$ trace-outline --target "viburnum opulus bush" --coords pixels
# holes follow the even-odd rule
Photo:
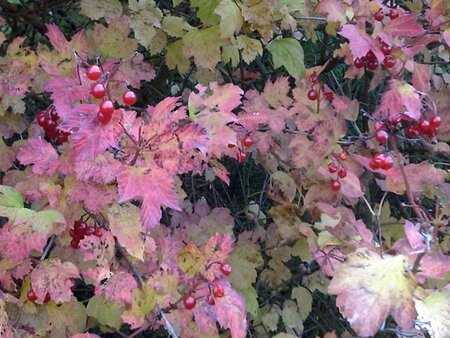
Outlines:
[[[450,46],[450,6],[447,1],[287,0],[68,1],[0,1],[0,136],[0,217],[0,337],[169,336],[176,337],[307,337],[396,336],[445,338],[450,336],[450,234],[448,226],[450,187],[448,183],[450,124],[449,56]]]

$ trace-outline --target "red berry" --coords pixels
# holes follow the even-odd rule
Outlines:
[[[348,154],[347,152],[343,150],[343,151],[340,152],[339,156],[340,160],[344,161],[348,159]]]
[[[323,94],[325,99],[329,100],[333,100],[334,96],[334,93],[332,92],[324,92]]]
[[[341,186],[340,182],[336,180],[332,180],[331,183],[331,189],[336,192],[340,190]]]
[[[367,61],[377,61],[376,55],[374,54],[372,50],[369,50],[366,55],[366,57],[365,57]]]
[[[400,114],[396,114],[391,116],[390,115],[389,122],[392,126],[395,126],[399,124],[403,119],[402,115]]]
[[[80,239],[76,238],[74,238],[72,239],[70,244],[73,249],[78,249],[80,244]]]
[[[341,178],[345,178],[347,176],[347,172],[345,168],[341,167],[338,172],[338,176]]]
[[[230,148],[230,149],[235,147],[237,145],[233,144],[228,144],[228,148]]]
[[[433,116],[430,120],[430,125],[434,128],[436,129],[440,127],[442,120],[441,122],[441,117],[437,115]]]
[[[223,263],[222,265],[221,263],[220,271],[226,276],[230,275],[232,271],[232,266],[228,263]]]
[[[85,230],[87,226],[87,224],[81,220],[78,220],[74,222],[74,229],[75,231],[80,233],[84,233]]]
[[[51,297],[49,293],[46,293],[46,295],[44,299],[44,304],[48,303],[51,299]]]
[[[243,139],[242,143],[244,147],[248,148],[252,146],[253,144],[253,139],[249,136],[247,136],[247,137]]]
[[[408,126],[406,129],[406,136],[409,138],[415,138],[420,136],[420,134],[419,130],[418,130],[416,125],[411,125],[413,126]]]
[[[70,236],[74,239],[80,241],[82,239],[84,239],[85,235],[85,234],[81,232],[77,232],[76,230],[72,229],[70,229],[69,232]]]
[[[100,123],[105,124],[109,123],[111,121],[112,117],[112,115],[105,114],[99,111],[97,114],[97,119]]]
[[[93,234],[98,237],[102,237],[103,233],[102,229],[98,227],[96,227]]]
[[[375,155],[372,159],[369,165],[371,169],[375,170],[381,168],[385,160],[385,155],[380,153],[380,154]]]
[[[381,169],[388,170],[392,168],[393,166],[393,160],[391,156],[387,155],[386,157],[385,155],[384,161],[380,164]]]
[[[196,306],[196,299],[192,296],[189,295],[184,297],[183,302],[185,309],[191,310],[192,309]]]
[[[375,124],[375,130],[378,131],[382,130],[387,131],[387,127],[385,123],[382,121],[377,121]]]
[[[368,61],[367,62],[367,69],[371,70],[372,71],[376,70],[378,66],[378,61],[376,60],[370,60]]]
[[[95,231],[95,227],[89,226],[85,229],[84,234],[87,236],[93,235]]]
[[[34,303],[37,299],[38,298],[33,290],[31,290],[27,292],[27,297],[28,301],[32,302]]]
[[[395,66],[395,59],[391,56],[389,55],[385,57],[383,63],[384,67],[389,69]]]
[[[239,163],[242,163],[246,161],[247,157],[246,153],[244,152],[245,151],[239,150],[237,154],[237,157],[236,157]]]
[[[359,57],[354,60],[354,66],[358,69],[362,68],[363,66],[364,68],[365,63],[365,59],[364,57],[360,58]]]
[[[214,297],[210,294],[208,294],[205,299],[206,303],[212,306],[213,305],[215,305],[215,301]]]
[[[392,8],[389,12],[389,16],[391,20],[393,20],[399,17],[399,12],[397,10],[393,9]]]
[[[218,285],[213,288],[213,292],[214,296],[219,298],[223,297],[225,293],[224,288]]]
[[[99,83],[96,84],[91,87],[91,95],[95,98],[100,99],[104,97],[106,93],[106,90],[103,84]]]
[[[46,123],[43,127],[43,128],[46,132],[55,131],[56,131],[57,127],[57,123],[50,118],[49,117],[46,119]]]
[[[57,139],[58,135],[58,130],[56,129],[50,129],[52,130],[47,130],[45,131],[48,138],[53,139]]]
[[[378,21],[382,21],[384,17],[384,14],[382,10],[380,8],[374,15],[374,19]]]
[[[86,73],[86,74],[89,80],[95,81],[99,79],[102,73],[101,69],[99,66],[95,65],[91,65],[87,68]]]
[[[57,140],[58,142],[63,143],[67,141],[68,139],[69,134],[70,136],[70,132],[63,131],[58,129]]]
[[[132,91],[128,91],[124,93],[122,98],[123,102],[127,105],[133,105],[136,103],[137,99],[136,94]]]
[[[59,118],[59,116],[56,110],[54,109],[52,110],[51,110],[50,114],[50,118],[54,121],[56,122]]]
[[[391,54],[392,50],[392,49],[388,44],[384,43],[382,43],[381,47],[381,51],[382,51],[384,55],[388,55]]]
[[[375,137],[377,141],[381,144],[386,143],[388,139],[388,133],[384,130],[378,130]]]
[[[418,128],[419,132],[422,134],[428,134],[430,130],[430,122],[428,120],[422,119],[419,121]]]
[[[318,79],[318,77],[316,73],[317,72],[313,72],[309,77],[309,81],[313,83],[313,84],[317,83]]]
[[[328,165],[328,169],[329,173],[333,173],[337,172],[338,168],[337,164],[334,162],[333,162]]]
[[[43,128],[47,123],[47,121],[49,118],[49,116],[44,112],[40,112],[36,117],[37,122],[39,126]]]
[[[307,94],[308,99],[312,101],[313,101],[317,100],[318,96],[318,92],[314,89],[310,89]]]
[[[104,114],[105,115],[112,115],[115,109],[113,102],[109,100],[106,100],[102,101],[99,107],[100,112]]]

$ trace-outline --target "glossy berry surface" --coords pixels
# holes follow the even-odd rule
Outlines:
[[[251,147],[253,144],[253,139],[249,136],[248,136],[244,138],[242,142],[242,145],[247,148]]]
[[[363,68],[365,65],[365,59],[361,58],[360,59],[359,57],[354,60],[354,66],[358,69]]]
[[[105,124],[109,123],[111,121],[112,117],[112,115],[105,114],[99,111],[97,114],[97,119],[100,123]]]
[[[215,305],[215,300],[213,296],[214,295],[208,294],[205,298],[206,303],[212,306],[213,305]]]
[[[346,169],[342,167],[342,169],[341,167],[338,171],[338,176],[341,178],[345,178],[347,176],[347,172]]]
[[[345,151],[341,151],[339,154],[339,156],[340,160],[344,161],[348,159],[348,153]]]
[[[323,95],[325,99],[329,100],[333,100],[334,98],[334,93],[332,92],[324,92]]]
[[[232,271],[232,266],[228,263],[223,263],[220,268],[220,271],[226,276],[230,275]]]
[[[421,134],[425,134],[425,135],[429,133],[430,129],[431,126],[429,121],[424,119],[419,120],[418,129]]]
[[[378,131],[382,130],[387,131],[387,127],[385,123],[382,121],[377,121],[375,124],[375,130]]]
[[[91,89],[91,95],[95,98],[100,99],[104,97],[106,93],[106,90],[103,84],[99,83],[96,83]]]
[[[376,140],[381,144],[386,143],[388,139],[388,133],[384,130],[378,130],[375,135]]]
[[[331,183],[331,189],[336,192],[340,190],[341,189],[341,185],[339,181],[335,180],[332,180]]]
[[[98,227],[96,227],[93,233],[93,235],[97,236],[98,237],[102,237],[103,233],[102,229]]]
[[[318,77],[316,73],[317,72],[313,72],[309,77],[309,81],[313,83],[313,84],[317,83],[318,79]]]
[[[106,101],[102,101],[99,107],[100,112],[106,115],[112,115],[115,109],[113,102],[109,100],[104,100]]]
[[[406,136],[409,138],[415,138],[420,136],[420,134],[419,130],[418,130],[416,125],[411,125],[413,126],[408,126],[405,131]]]
[[[308,99],[312,101],[313,101],[317,100],[318,96],[318,92],[314,89],[310,89],[307,94]]]
[[[96,65],[91,65],[87,68],[86,72],[86,76],[87,76],[89,80],[94,81],[98,80],[101,76],[102,72],[100,67]]]
[[[435,129],[439,128],[442,122],[441,117],[437,115],[434,116],[429,120],[431,127],[435,128]]]
[[[367,69],[371,70],[372,71],[376,70],[378,67],[378,61],[376,60],[370,60],[368,61],[367,62]]]
[[[132,91],[127,91],[123,94],[122,99],[125,105],[133,105],[137,102],[137,98],[135,93]]]
[[[334,162],[333,162],[328,165],[328,169],[329,173],[336,173],[338,169],[338,167],[336,163]]]
[[[27,292],[27,297],[28,301],[32,302],[34,303],[37,299],[38,298],[33,290],[31,290]]]
[[[70,246],[74,249],[78,249],[80,245],[80,239],[76,238],[73,238],[71,241]]]
[[[47,123],[47,119],[48,120],[50,119],[46,113],[44,112],[40,112],[36,117],[37,122],[39,126],[43,128]]]
[[[183,300],[183,304],[185,308],[186,309],[190,310],[193,309],[196,305],[196,299],[192,296],[188,295],[190,296],[185,296]]]
[[[389,55],[385,57],[383,63],[384,67],[389,69],[394,67],[396,62],[395,63],[395,59],[391,56]]]
[[[384,17],[384,14],[382,10],[381,9],[377,11],[374,15],[374,19],[377,21],[382,21]]]
[[[219,298],[224,296],[225,294],[224,288],[218,285],[213,288],[213,292],[214,296]]]
[[[399,12],[397,10],[393,9],[392,8],[389,12],[389,17],[392,21],[393,20],[399,17]]]
[[[56,110],[54,109],[52,110],[51,111],[49,115],[52,120],[56,122],[57,120],[58,122],[59,116]]]
[[[388,55],[391,54],[392,50],[392,49],[388,44],[384,43],[383,43],[380,48],[384,55]]]

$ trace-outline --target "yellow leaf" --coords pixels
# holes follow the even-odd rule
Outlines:
[[[236,3],[232,0],[221,0],[214,12],[216,14],[220,16],[220,33],[221,37],[232,37],[236,33],[240,31],[243,23],[243,19],[239,8]]]
[[[189,243],[182,249],[180,251],[177,256],[179,265],[181,270],[192,276],[204,270],[207,259],[197,246],[193,243]]]

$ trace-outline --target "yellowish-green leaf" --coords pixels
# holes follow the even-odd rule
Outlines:
[[[298,308],[299,308],[299,313],[302,320],[303,321],[305,321],[312,309],[312,303],[313,301],[312,296],[310,291],[303,287],[297,287],[293,289],[292,288],[291,298],[296,300]]]
[[[240,31],[243,23],[243,20],[240,9],[237,5],[234,0],[221,0],[214,12],[216,14],[220,16],[220,31],[221,37],[232,37],[236,33]]]
[[[244,296],[246,304],[246,309],[248,313],[249,313],[255,318],[257,317],[259,308],[258,299],[258,295],[256,290],[254,287],[250,287],[242,290],[238,290],[240,294]]]
[[[270,43],[267,48],[271,52],[274,65],[275,69],[283,66],[289,74],[296,79],[298,79],[302,76],[305,69],[304,62],[304,56],[303,49],[300,43],[296,39],[292,38],[285,38],[283,39],[275,40]]]
[[[299,314],[298,309],[299,311],[297,304],[293,301],[289,299],[287,299],[283,304],[282,315],[282,319],[284,324],[287,329],[294,329],[296,333],[300,334],[301,333],[303,332],[303,323],[302,319]]]
[[[262,317],[262,321],[266,329],[270,331],[276,331],[278,327],[278,323],[280,318],[281,310],[279,306],[277,305],[272,305],[267,313]]]
[[[206,25],[215,25],[220,22],[220,18],[214,13],[219,3],[219,0],[191,0],[191,6],[197,8],[197,17]]]
[[[189,59],[184,56],[183,51],[183,41],[180,39],[166,46],[166,62],[169,69],[173,69],[177,68],[180,73],[187,73],[189,69],[190,63]]]
[[[239,51],[237,46],[235,45],[225,45],[227,46],[222,46],[222,60],[225,64],[226,63],[230,62],[232,67],[236,67],[239,63]]]
[[[140,212],[139,208],[129,203],[121,205],[112,205],[108,210],[108,217],[111,231],[113,235],[117,237],[119,244],[123,246],[130,255],[143,261],[144,259],[144,242],[141,233],[143,231],[142,227],[142,223],[140,219]]]
[[[309,246],[307,241],[306,238],[302,237],[301,238],[297,240],[293,247],[292,252],[292,256],[296,256],[300,258],[303,262],[308,262],[312,261],[312,255],[309,249]]]
[[[94,20],[98,20],[103,17],[108,22],[117,17],[120,17],[122,14],[122,6],[119,0],[110,0],[106,1],[100,0],[82,0],[80,4],[81,9],[80,13]]]
[[[156,28],[161,28],[161,22],[163,14],[159,8],[158,8],[153,0],[140,1],[134,0],[129,0],[129,8],[131,12],[130,17],[130,23],[131,27],[134,31],[135,37],[141,45],[147,48],[152,48],[152,41],[157,33]],[[153,49],[151,53],[154,53]]]
[[[121,327],[122,323],[121,316],[123,312],[124,308],[115,302],[110,300],[106,300],[101,296],[95,296],[90,299],[88,304],[86,310],[87,315],[94,318],[101,324],[113,328],[117,330]]]
[[[67,332],[82,332],[86,327],[86,320],[87,318],[85,306],[74,299],[70,302],[59,305],[53,302],[49,303],[46,307],[51,322],[50,325],[50,338],[56,338],[65,337]]]
[[[256,268],[263,264],[263,259],[260,253],[257,248],[248,244],[238,244],[228,260],[233,267],[233,272],[229,277],[233,287],[239,290],[245,290],[249,288],[256,280],[257,275]]]
[[[214,69],[217,63],[220,62],[221,56],[220,48],[224,41],[219,38],[219,26],[213,26],[205,29],[193,30],[187,33],[183,38],[183,43],[184,47],[183,50],[186,57],[193,57],[196,64],[201,67],[208,69]]]
[[[168,15],[163,18],[162,25],[162,30],[166,32],[169,35],[175,37],[180,37],[184,36],[186,32],[191,30],[194,28],[193,27],[180,17],[170,16],[172,15]]]
[[[205,265],[207,261],[207,258],[194,243],[189,243],[182,249],[180,251],[177,256],[179,265],[181,270],[192,276],[204,270]]]
[[[434,338],[445,338],[450,337],[450,290],[446,289],[441,289],[433,292],[421,299],[415,299],[415,304],[418,314],[417,320],[423,323],[428,323],[424,326],[427,327],[431,337]]]
[[[23,199],[21,195],[18,191],[11,187],[3,185],[0,185],[0,207],[7,208],[23,208],[24,204],[24,203]]]
[[[245,35],[241,35],[236,38],[238,48],[242,50],[242,59],[248,64],[255,60],[256,57],[263,54],[263,49],[262,45],[260,41],[256,39],[254,39]]]
[[[144,284],[142,290],[138,289],[135,290],[134,298],[132,304],[131,309],[127,310],[123,313],[122,318],[128,322],[130,322],[128,318],[132,319],[132,323],[139,323],[143,325],[145,324],[145,317],[152,311],[156,304],[156,296],[154,288],[147,284]]]

